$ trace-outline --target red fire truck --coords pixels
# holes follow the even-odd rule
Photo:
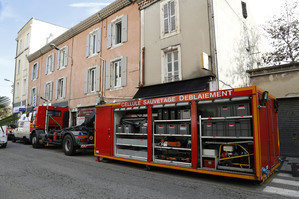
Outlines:
[[[269,177],[280,164],[280,159],[277,114],[278,105],[276,99],[267,92],[255,87],[242,88],[189,94],[157,98],[102,105],[96,107],[95,149],[94,153],[98,160],[105,158],[141,164],[151,167],[159,167],[244,179],[262,181]]]
[[[93,138],[94,134],[94,117],[91,117],[79,126],[72,127],[68,127],[69,117],[69,109],[66,107],[44,106],[38,106],[33,110],[30,122],[30,140],[32,143],[33,148],[39,148],[44,146],[55,145],[62,146],[63,150],[66,155],[71,155],[75,154],[77,149],[93,148],[94,144]]]

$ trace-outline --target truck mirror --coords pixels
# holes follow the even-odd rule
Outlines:
[[[277,99],[275,99],[274,102],[274,110],[276,114],[278,112],[279,104]]]
[[[260,101],[260,105],[263,106],[265,106],[267,104],[268,96],[268,91],[264,91],[262,95],[262,97]]]

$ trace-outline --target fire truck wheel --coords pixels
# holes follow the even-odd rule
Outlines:
[[[32,146],[33,148],[37,148],[41,147],[39,143],[38,139],[35,133],[34,133],[32,137]]]
[[[63,140],[63,150],[65,154],[66,155],[70,156],[74,155],[76,151],[74,145],[72,137],[70,135],[66,135]]]

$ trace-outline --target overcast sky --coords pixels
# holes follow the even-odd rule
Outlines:
[[[16,42],[17,32],[33,17],[40,20],[58,25],[63,27],[70,28],[77,24],[101,9],[113,1],[114,0],[96,0],[85,2],[82,0],[0,0],[0,96],[9,96],[12,100],[11,87],[11,83],[3,80],[6,78],[12,81],[14,80],[14,73],[16,49]],[[248,5],[249,3],[253,13],[256,17],[256,21],[258,25],[262,24],[269,19],[275,14],[279,14],[279,9],[283,0],[248,0]],[[292,0],[295,1],[299,0]]]

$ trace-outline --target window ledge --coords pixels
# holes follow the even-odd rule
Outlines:
[[[113,46],[109,49],[111,50],[115,48],[119,47],[123,45],[123,43],[117,43],[119,44],[111,45]]]
[[[124,88],[121,86],[119,87],[111,88],[110,91],[114,91],[121,90]]]
[[[87,57],[87,58],[91,58],[97,56],[99,54],[97,53],[93,54],[92,54]]]

